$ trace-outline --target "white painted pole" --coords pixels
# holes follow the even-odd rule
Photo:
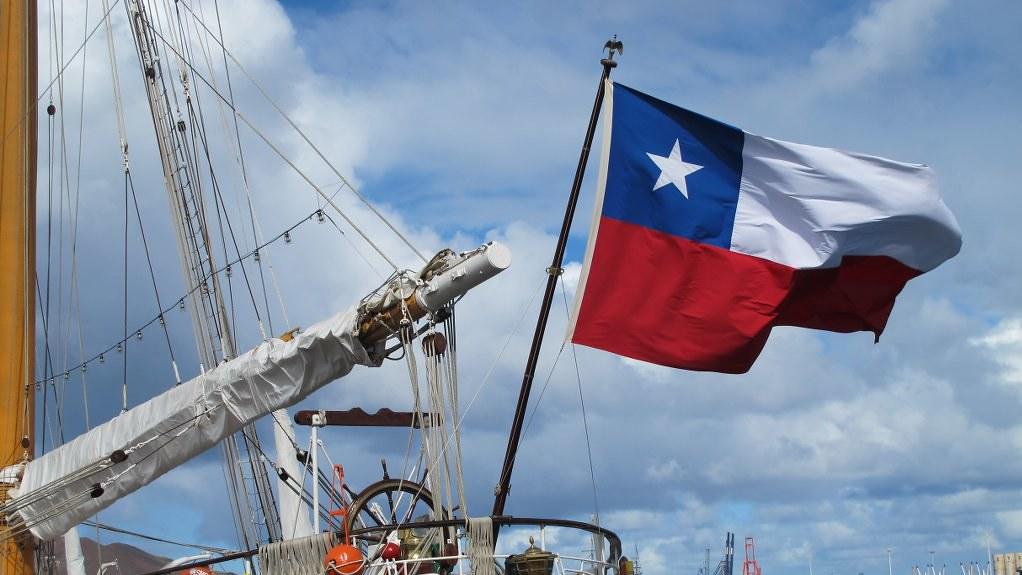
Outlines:
[[[313,486],[312,490],[313,496],[313,514],[314,520],[313,527],[316,534],[321,534],[319,496],[319,478],[318,455],[319,447],[318,430],[324,423],[324,416],[323,411],[312,415],[311,437],[312,435],[311,471]]]

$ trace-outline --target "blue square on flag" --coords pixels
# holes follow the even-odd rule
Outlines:
[[[692,240],[725,248],[730,247],[741,178],[743,134],[736,128],[677,107],[615,83],[612,133],[603,215]]]

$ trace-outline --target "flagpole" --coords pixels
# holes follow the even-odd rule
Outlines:
[[[495,489],[495,500],[491,515],[495,517],[503,515],[510,488],[510,482],[517,451],[544,335],[558,279],[563,271],[561,266],[589,155],[605,92],[605,85],[612,69],[618,65],[613,56],[622,51],[622,44],[615,35],[604,47],[608,52],[608,57],[600,60],[603,69],[576,171],[553,259],[547,270],[548,275],[545,292],[525,370],[499,481]]]

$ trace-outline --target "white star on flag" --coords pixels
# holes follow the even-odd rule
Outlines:
[[[702,166],[682,161],[680,143],[677,138],[669,156],[665,157],[649,153],[647,155],[661,171],[660,175],[653,189],[654,191],[671,183],[688,199],[688,193],[686,179],[688,175],[702,168]]]

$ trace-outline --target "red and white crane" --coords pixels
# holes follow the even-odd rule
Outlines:
[[[743,575],[761,575],[761,569],[755,556],[755,546],[753,537],[745,537],[745,560],[743,564]]]

